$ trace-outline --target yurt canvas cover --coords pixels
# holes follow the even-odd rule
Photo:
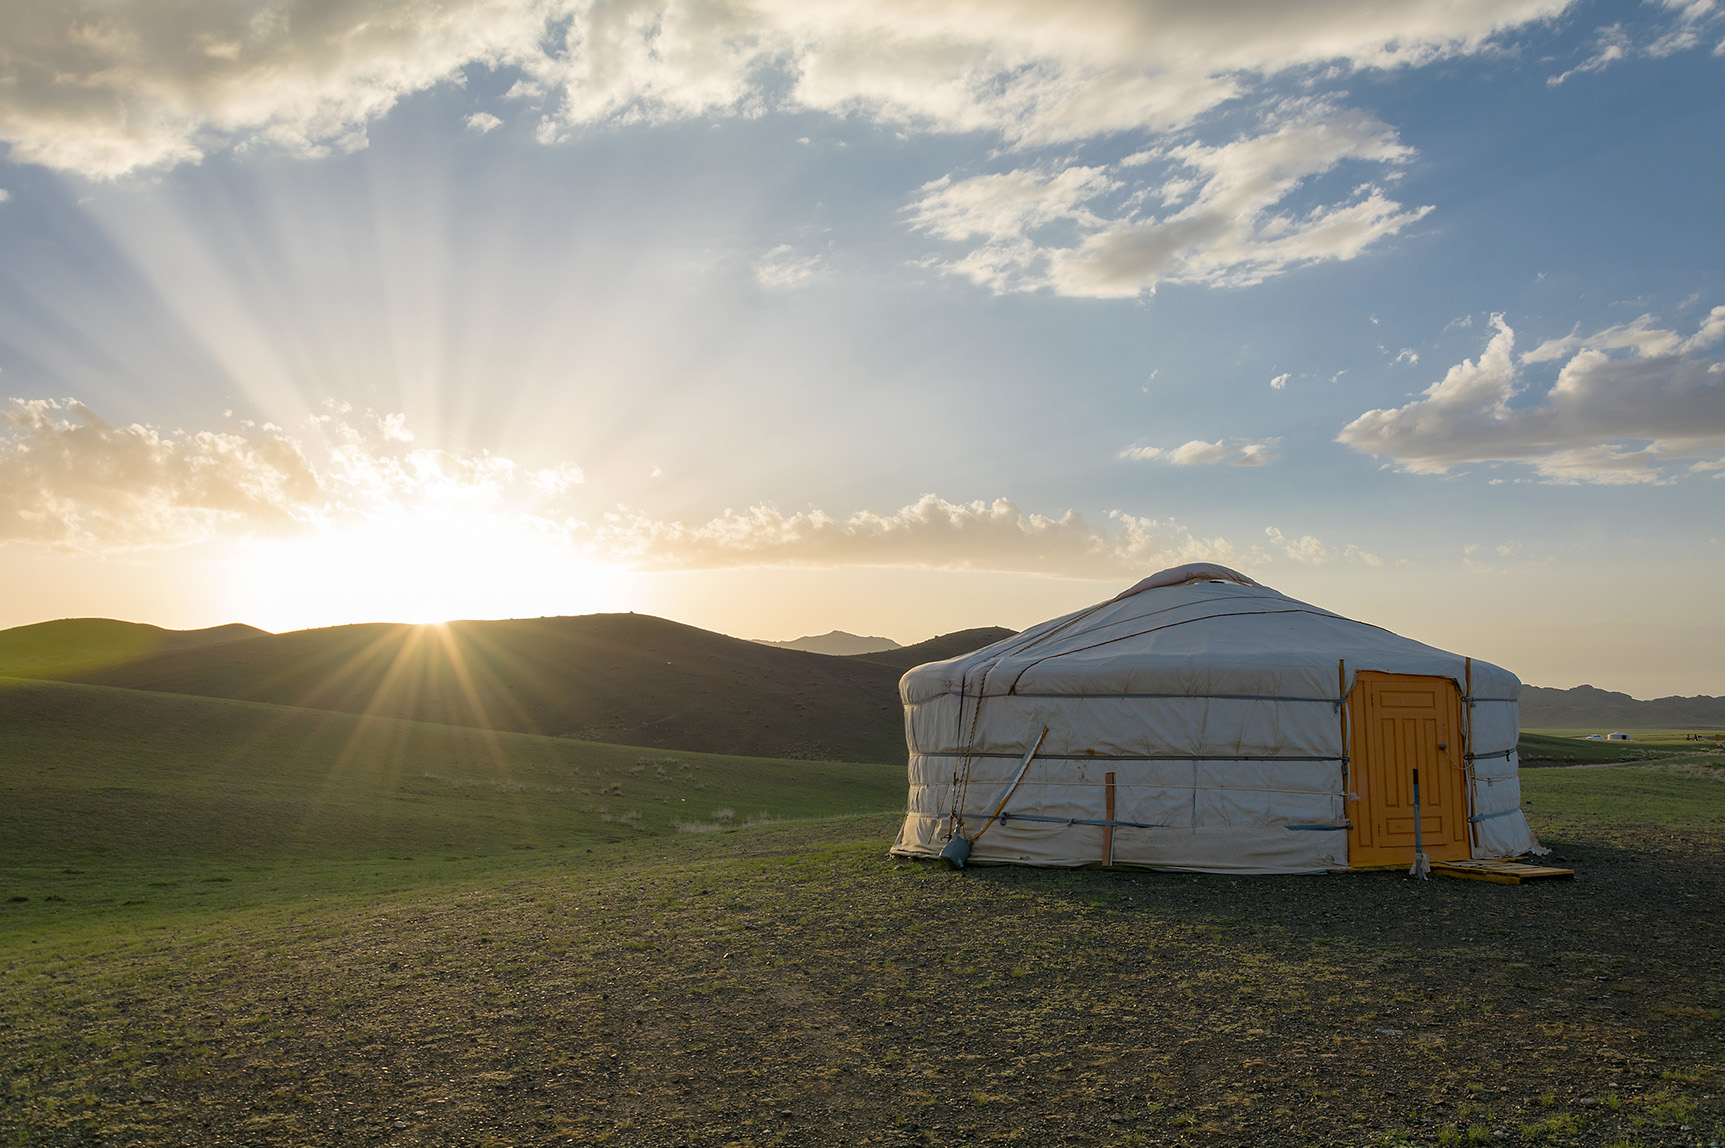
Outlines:
[[[1199,564],[1154,575],[1108,602],[1042,624],[966,656],[914,668],[901,679],[909,753],[909,807],[894,854],[937,856],[956,833],[970,840],[969,861],[1051,866],[1118,865],[1248,873],[1292,873],[1412,862],[1414,854],[1413,772],[1418,771],[1420,842],[1430,860],[1511,857],[1537,847],[1519,807],[1517,677],[1494,665],[1454,655],[1284,596],[1226,568]]]

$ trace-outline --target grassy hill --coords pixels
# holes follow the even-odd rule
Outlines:
[[[645,615],[610,614],[546,619],[453,622],[445,626],[359,625],[307,630],[162,653],[64,676],[92,684],[324,709],[686,751],[829,760],[903,762],[905,750],[896,670],[870,662],[770,647]]]
[[[575,846],[739,825],[750,819],[802,818],[843,812],[903,808],[903,766],[797,762],[658,751],[371,716],[74,684],[14,681],[0,684],[0,866],[31,867],[45,858],[124,872],[146,862],[326,861],[411,856],[422,858]]]
[[[267,632],[239,623],[196,630],[176,631],[150,625],[95,618],[57,620],[0,631],[0,677],[59,678],[135,661],[158,653],[195,648],[263,636]]]
[[[370,624],[272,634],[239,625],[183,632],[103,619],[64,620],[0,631],[0,676],[71,680],[130,689],[233,699],[688,751],[809,759],[902,762],[905,748],[896,681],[910,666],[955,656],[1011,635],[1002,628],[969,629],[898,649],[840,657],[745,641],[646,615],[614,614],[421,626]]]

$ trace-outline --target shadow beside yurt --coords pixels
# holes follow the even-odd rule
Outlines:
[[[1446,652],[1292,599],[1225,567],[1197,563],[1156,574],[1105,603],[1047,622],[965,656],[913,668],[900,681],[910,755],[909,808],[893,853],[972,862],[1071,867],[1105,865],[1243,873],[1294,873],[1413,864],[1419,852],[1431,861],[1511,857],[1538,848],[1519,809],[1517,677],[1500,667]]]

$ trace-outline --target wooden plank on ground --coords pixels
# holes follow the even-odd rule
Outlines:
[[[1541,879],[1573,879],[1574,871],[1570,869],[1542,866],[1507,860],[1456,860],[1431,863],[1431,874],[1458,878],[1515,884]]]

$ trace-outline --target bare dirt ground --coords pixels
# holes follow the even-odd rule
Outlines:
[[[456,887],[302,905],[92,941],[74,951],[0,966],[0,1140],[29,1145],[712,1145],[945,1144],[1016,1139],[1027,1144],[1489,1144],[1702,1145],[1725,1141],[1725,964],[1719,913],[1725,865],[1718,837],[1630,826],[1585,831],[1554,844],[1578,880],[1517,887],[1386,873],[1292,878],[976,869],[958,873],[888,858],[891,818],[743,832],[637,850],[618,861],[531,865]]]

